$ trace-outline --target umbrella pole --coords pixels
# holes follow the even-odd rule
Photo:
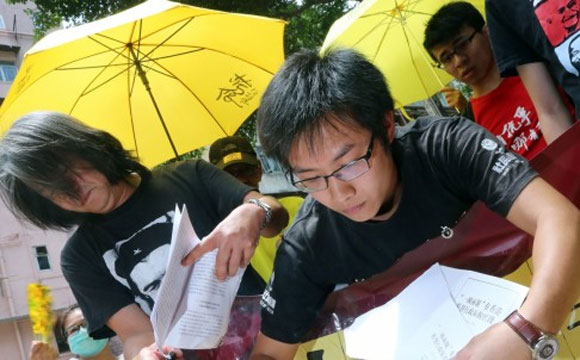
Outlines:
[[[150,84],[142,67],[140,61],[137,57],[131,44],[128,44],[128,47],[134,60],[134,63],[136,67],[138,74],[141,79],[144,86],[152,102],[158,116],[165,132],[168,140],[174,153],[176,158],[179,156],[179,155],[173,142],[159,108],[150,88]]]

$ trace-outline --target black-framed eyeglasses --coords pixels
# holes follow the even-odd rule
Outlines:
[[[330,177],[334,177],[342,181],[351,181],[361,176],[370,170],[370,159],[374,145],[374,136],[372,136],[366,154],[363,156],[350,162],[339,168],[330,174],[325,176],[318,176],[302,180],[293,181],[294,175],[292,175],[292,184],[303,191],[310,193],[328,189],[328,180]]]
[[[465,55],[468,46],[472,41],[476,34],[480,32],[480,30],[476,30],[468,37],[462,39],[455,43],[451,50],[443,53],[435,65],[438,68],[442,69],[450,65],[455,55]]]

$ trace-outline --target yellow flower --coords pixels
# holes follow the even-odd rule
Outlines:
[[[30,283],[27,288],[27,296],[28,300],[29,314],[34,334],[41,336],[43,341],[48,342],[52,335],[54,319],[51,307],[52,305],[52,300],[50,294],[50,289],[46,286],[36,283]]]

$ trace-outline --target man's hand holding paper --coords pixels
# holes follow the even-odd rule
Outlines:
[[[218,346],[227,328],[230,310],[242,277],[244,270],[238,267],[235,275],[219,282],[214,271],[217,259],[217,248],[203,255],[191,266],[185,267],[180,265],[181,260],[187,253],[191,254],[194,247],[199,246],[200,242],[194,230],[185,207],[181,213],[177,207],[175,212],[170,253],[165,276],[160,288],[151,317],[156,342],[159,348],[163,345],[185,349],[210,349]]]
[[[252,191],[245,196],[244,203],[235,209],[183,259],[182,265],[188,266],[196,262],[200,257],[214,249],[218,249],[215,272],[218,279],[222,281],[228,276],[233,276],[239,268],[243,268],[248,265],[256,247],[261,233],[268,236],[276,236],[288,223],[288,213],[274,198],[261,196],[259,193]],[[259,199],[260,203],[264,204],[268,209],[248,203],[249,199]]]
[[[453,360],[472,360],[495,359],[524,360],[531,360],[531,353],[527,346],[518,336],[513,330],[508,327],[505,323],[502,322],[494,325],[484,332],[479,335],[474,337],[456,356]],[[492,346],[489,344],[495,344]]]
[[[182,265],[188,266],[194,263],[205,254],[215,249],[218,249],[215,272],[218,279],[223,280],[228,276],[233,276],[239,268],[247,266],[256,247],[260,232],[260,226],[263,216],[258,208],[254,206],[244,204],[236,209],[227,217],[188,254],[183,260]],[[250,222],[246,220],[251,216],[255,217],[256,221]]]
[[[164,346],[161,352],[156,344],[153,344],[143,349],[139,352],[138,360],[183,360],[183,352],[179,349]],[[170,355],[164,355],[166,354],[172,354]]]

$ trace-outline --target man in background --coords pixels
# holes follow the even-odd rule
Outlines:
[[[472,4],[462,1],[450,3],[440,8],[429,21],[425,30],[424,46],[438,66],[457,79],[469,85],[473,90],[473,96],[470,101],[473,112],[473,120],[490,131],[510,150],[530,159],[547,146],[540,126],[538,113],[521,79],[517,76],[501,78],[493,56],[488,30],[483,17]],[[567,102],[569,110],[574,111],[571,105],[562,92],[563,101]],[[446,98],[450,97],[447,90]]]
[[[217,140],[210,146],[209,155],[210,162],[226,172],[237,178],[241,182],[251,187],[258,189],[262,176],[262,167],[255,151],[249,141],[242,137],[236,136],[229,136]],[[273,264],[280,237],[266,238],[268,237],[261,237],[250,263],[253,268],[266,283],[269,279],[273,269]],[[272,194],[289,213],[289,223],[290,225],[303,200],[302,196],[279,196]]]
[[[579,13],[578,0],[513,0],[509,1],[499,0],[485,0],[485,6],[490,37],[494,55],[501,77],[518,74],[522,80],[539,115],[539,121],[548,144],[568,129],[577,117],[580,111],[580,73],[573,65],[568,46],[580,32],[578,24]],[[570,115],[557,92],[559,84],[575,105],[575,116]]]

